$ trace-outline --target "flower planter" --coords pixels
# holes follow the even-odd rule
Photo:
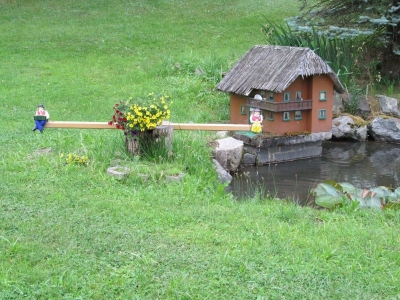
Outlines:
[[[108,124],[122,130],[126,136],[126,143],[128,151],[135,155],[158,157],[160,153],[168,155],[171,150],[173,135],[173,126],[160,126],[163,121],[170,118],[169,104],[173,102],[167,101],[168,96],[160,95],[154,93],[150,93],[146,96],[119,102],[114,105],[114,113],[111,120]]]

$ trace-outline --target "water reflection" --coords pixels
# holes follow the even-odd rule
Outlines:
[[[318,158],[299,160],[291,162],[272,164],[260,167],[245,167],[236,174],[230,185],[232,193],[239,198],[247,195],[252,196],[256,187],[261,187],[265,194],[275,195],[280,198],[293,198],[302,203],[307,203],[309,196],[309,191],[319,183],[327,179],[332,179],[338,182],[349,182],[360,188],[364,187],[368,188],[379,186],[400,187],[400,145],[370,142],[355,143],[343,142],[324,142],[322,156]]]

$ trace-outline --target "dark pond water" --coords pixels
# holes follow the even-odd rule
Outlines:
[[[309,191],[319,183],[327,179],[331,179],[340,182],[349,182],[359,188],[381,186],[396,187],[400,186],[400,145],[370,142],[353,143],[347,142],[323,142],[322,157],[268,165],[260,167],[243,167],[234,177],[229,188],[236,197],[241,198],[254,195],[256,188],[260,189],[263,193],[282,198],[289,198],[305,204],[310,202]]]

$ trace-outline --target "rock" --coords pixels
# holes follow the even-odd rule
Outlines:
[[[340,115],[344,109],[343,100],[343,96],[335,91],[334,90],[333,105],[333,114],[336,115]]]
[[[398,100],[394,98],[392,98],[382,95],[376,95],[376,97],[378,100],[381,107],[383,113],[391,116],[398,117],[400,116],[400,112],[398,108]]]
[[[181,182],[182,180],[185,175],[186,174],[181,173],[181,174],[170,175],[166,175],[166,181],[169,182]]]
[[[256,155],[248,153],[245,153],[243,157],[242,164],[245,165],[255,165],[256,161]]]
[[[221,183],[230,183],[232,179],[232,176],[223,168],[222,167],[216,159],[213,159],[213,162],[216,167],[217,174],[219,179]]]
[[[127,178],[131,171],[129,168],[120,166],[113,166],[115,167],[110,167],[107,169],[107,173],[113,177],[120,179],[122,179]]]
[[[356,114],[362,116],[360,117],[366,118],[371,114],[371,110],[370,103],[369,99],[368,99],[363,96],[354,95],[350,94],[343,94],[342,97],[342,101],[344,105],[344,110],[352,114]]]
[[[229,133],[229,131],[217,131],[216,134],[217,138],[223,138],[228,137]]]
[[[29,160],[30,159],[34,159],[35,157],[47,155],[51,153],[52,151],[52,149],[50,148],[44,148],[36,150],[33,153],[33,155],[28,155]]]
[[[378,117],[373,120],[368,126],[369,133],[375,141],[384,142],[400,143],[400,119],[394,118],[386,118]]]
[[[332,120],[332,136],[334,139],[343,140],[366,141],[368,130],[366,125],[358,127],[355,122],[351,117],[347,116],[341,116]]]
[[[213,155],[215,158],[224,169],[228,171],[235,171],[238,167],[241,161],[243,153],[243,141],[238,140],[231,137],[221,139],[215,141],[219,144],[213,150]]]
[[[358,104],[356,111],[356,113],[365,119],[366,118],[371,114],[371,109],[370,105],[369,100],[365,98],[360,98]]]

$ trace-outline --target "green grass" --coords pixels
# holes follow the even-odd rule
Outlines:
[[[214,122],[228,119],[228,96],[215,92],[215,86],[223,72],[255,44],[263,44],[261,28],[265,15],[277,22],[296,13],[297,1],[177,1],[47,1],[0,0],[0,60],[0,100],[3,105],[0,115],[2,122],[0,143],[0,299],[342,299],[397,299],[400,293],[399,226],[400,216],[397,211],[362,211],[350,213],[345,210],[330,212],[279,201],[258,198],[239,202],[233,199],[218,182],[212,166],[210,149],[205,145],[215,137],[211,133],[174,131],[173,157],[169,161],[149,162],[133,159],[125,152],[122,132],[114,130],[91,130],[47,129],[44,134],[32,133],[32,116],[38,103],[44,103],[53,120],[109,121],[113,112],[112,107],[116,101],[153,92],[168,94],[173,101],[172,122]],[[148,168],[158,171],[178,166],[186,175],[181,183],[168,182],[161,176],[154,176],[143,182],[136,173]],[[116,159],[135,170],[127,179],[117,180],[107,175],[106,170]],[[64,157],[69,153],[89,156],[89,166],[67,164]]]

